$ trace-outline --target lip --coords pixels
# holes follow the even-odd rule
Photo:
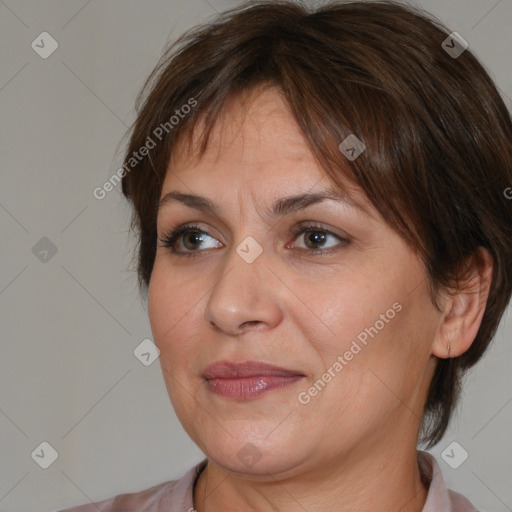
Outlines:
[[[219,361],[210,365],[204,370],[203,375],[206,379],[226,379],[250,377],[263,376],[276,376],[280,377],[301,376],[305,375],[301,372],[287,369],[266,363],[254,361],[235,362],[225,361]]]
[[[225,397],[241,400],[246,400],[255,398],[270,391],[279,389],[292,384],[305,377],[302,372],[287,369],[277,366],[255,361],[246,361],[237,363],[228,361],[219,361],[207,367],[203,373],[209,388],[212,392]]]

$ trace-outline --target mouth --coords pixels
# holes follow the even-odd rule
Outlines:
[[[210,391],[224,397],[240,400],[247,400],[255,398],[273,390],[281,389],[298,381],[305,377],[303,373],[264,363],[251,361],[247,362],[235,363],[227,361],[219,361],[207,367],[203,374]]]

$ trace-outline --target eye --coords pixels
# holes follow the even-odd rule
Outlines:
[[[301,247],[313,255],[318,255],[335,252],[340,244],[344,246],[349,244],[350,240],[335,234],[324,228],[322,225],[314,223],[301,223],[293,230],[293,234],[299,239],[303,238],[305,247]],[[333,245],[327,246],[325,245],[329,238],[339,241]],[[323,250],[326,246],[329,250]]]
[[[184,225],[164,235],[163,237],[159,239],[163,247],[170,249],[172,253],[181,256],[195,256],[198,251],[198,247],[208,238],[216,240],[196,225]],[[202,247],[206,249],[211,248],[216,248],[215,244],[210,242],[208,246]],[[177,248],[176,246],[182,246]]]
[[[209,240],[215,241],[215,239],[205,231],[200,229],[197,224],[181,226],[159,238],[162,247],[168,248],[174,254],[178,256],[195,256],[202,252],[200,249],[208,249],[222,247],[221,243],[210,242],[204,246],[200,246]],[[291,231],[295,238],[301,238],[297,235],[304,235],[305,247],[299,247],[300,250],[315,256],[335,252],[340,248],[337,246],[347,246],[351,241],[346,237],[339,236],[324,228],[321,224],[302,222]],[[322,249],[330,238],[339,243],[327,247],[327,251]]]

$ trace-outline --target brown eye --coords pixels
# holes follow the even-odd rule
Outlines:
[[[293,234],[296,236],[296,240],[303,240],[304,246],[297,246],[308,254],[315,255],[319,255],[336,252],[339,248],[348,245],[350,241],[348,238],[344,238],[331,232],[323,227],[322,225],[312,224],[300,224],[295,230]],[[339,242],[337,243],[331,243],[330,245],[326,245],[331,240]]]
[[[205,240],[202,236],[202,232],[198,231],[188,231],[182,235],[183,244],[187,250],[193,250]],[[187,240],[189,243],[188,245]]]
[[[172,253],[179,256],[183,255],[188,256],[193,256],[204,251],[198,249],[201,245],[206,243],[209,238],[216,240],[206,232],[202,230],[196,225],[189,225],[187,226],[182,226],[167,234],[160,238],[159,239],[162,247],[169,248]],[[211,243],[204,248],[206,249],[219,247]]]
[[[304,238],[305,244],[309,247],[307,248],[318,249],[317,245],[325,243],[327,236],[324,231],[314,230],[316,231],[305,231],[306,236]]]

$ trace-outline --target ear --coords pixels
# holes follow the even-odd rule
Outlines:
[[[444,303],[442,307],[443,313],[434,341],[431,354],[439,358],[447,358],[456,357],[467,351],[475,339],[485,311],[493,272],[493,260],[488,250],[480,246],[476,253],[467,260],[467,279],[460,283],[458,290],[453,290],[451,294],[446,294]]]

